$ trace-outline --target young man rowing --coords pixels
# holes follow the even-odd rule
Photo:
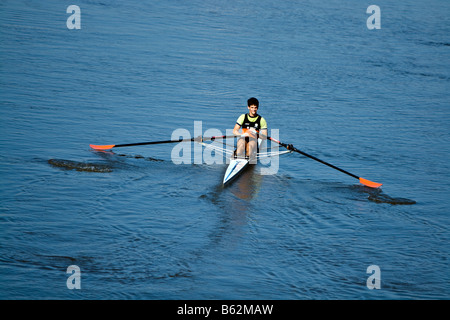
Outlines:
[[[257,113],[259,106],[259,101],[253,97],[247,100],[248,112],[247,114],[243,114],[238,118],[233,130],[233,134],[241,137],[237,143],[237,148],[235,152],[236,157],[248,158],[255,161],[255,157],[258,150],[258,146],[257,139],[260,138],[264,139],[267,135],[267,124],[265,119],[259,115]],[[242,133],[238,132],[242,127]],[[259,136],[260,132],[263,136]]]

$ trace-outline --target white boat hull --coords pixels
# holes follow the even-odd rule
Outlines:
[[[291,152],[290,150],[280,152],[274,151],[267,152],[266,140],[258,139],[259,151],[254,159],[251,160],[243,158],[234,158],[234,153],[232,152],[227,153],[226,149],[209,144],[202,143],[204,146],[220,152],[223,152],[227,154],[232,156],[231,158],[223,179],[223,185],[229,183],[241,173],[243,172],[246,167],[250,164],[256,164],[259,159],[267,158],[272,157]]]
[[[235,159],[231,159],[227,169],[224,176],[223,183],[224,185],[228,183],[236,177],[246,168],[249,163],[249,159],[244,159],[239,158]]]

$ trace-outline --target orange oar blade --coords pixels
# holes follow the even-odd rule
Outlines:
[[[377,188],[381,186],[383,184],[379,183],[373,182],[372,181],[361,178],[359,178],[360,183],[361,183],[369,187],[373,188]]]
[[[94,145],[90,144],[90,147],[96,150],[107,150],[111,149],[116,145]]]

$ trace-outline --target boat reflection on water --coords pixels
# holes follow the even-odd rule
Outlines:
[[[260,189],[262,182],[263,177],[258,173],[255,165],[249,164],[243,173],[228,185],[232,194],[238,198],[242,200],[250,200],[255,197]]]

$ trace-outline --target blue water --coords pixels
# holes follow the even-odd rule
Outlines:
[[[448,299],[450,295],[449,251],[450,105],[450,3],[446,1],[378,1],[374,3],[347,0],[307,1],[124,1],[88,0],[72,2],[50,1],[0,1],[0,150],[0,299]],[[231,129],[251,95],[260,99],[260,113],[267,120],[270,130],[278,128],[280,140],[364,178],[383,183],[381,190],[372,190],[359,184],[356,179],[296,153],[281,157],[277,174],[264,176],[259,165],[247,171],[227,189],[220,186],[227,164],[173,164],[170,144],[122,148],[106,153],[92,151],[88,144],[117,144],[170,139],[175,129],[186,129],[193,135],[195,121],[201,121],[203,131]],[[381,29],[368,30],[366,9],[371,3],[381,7]],[[77,4],[81,10],[81,29],[67,29],[68,5]],[[71,264],[80,267],[81,289],[67,289],[67,269]],[[380,267],[380,289],[369,289],[367,268],[372,265]]]

